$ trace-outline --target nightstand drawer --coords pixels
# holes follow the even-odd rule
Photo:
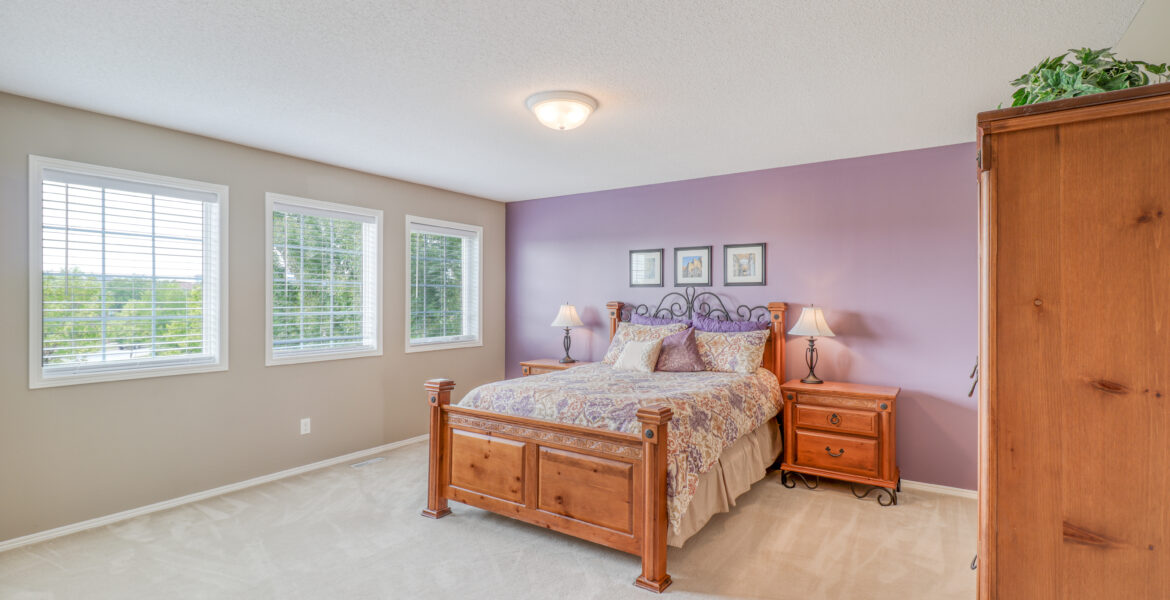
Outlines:
[[[795,427],[809,428],[863,435],[870,437],[876,437],[878,433],[878,417],[877,413],[865,411],[798,404],[793,409]]]
[[[523,366],[522,368],[524,376],[536,375],[554,372],[559,371],[564,369],[555,369],[531,366]]]
[[[870,477],[878,477],[879,447],[876,440],[859,437],[829,434],[797,429],[795,433],[795,457],[797,465],[812,467]]]

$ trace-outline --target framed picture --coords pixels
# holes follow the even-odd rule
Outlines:
[[[750,244],[724,245],[724,285],[729,286],[746,285],[766,285],[765,272],[766,244],[762,243]]]
[[[630,287],[663,287],[663,264],[664,250],[660,249],[634,250],[629,251],[629,258]]]
[[[711,246],[674,248],[675,274],[674,287],[712,286],[711,267]]]

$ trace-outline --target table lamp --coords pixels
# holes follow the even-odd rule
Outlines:
[[[822,384],[822,380],[816,376],[815,369],[818,359],[818,352],[815,346],[815,337],[831,337],[835,335],[826,322],[822,309],[814,306],[804,307],[797,322],[787,333],[791,335],[809,336],[809,344],[805,354],[806,363],[809,369],[809,374],[800,381],[807,384]]]
[[[551,326],[558,327],[563,327],[565,331],[563,343],[565,352],[565,356],[559,360],[560,363],[573,363],[578,361],[570,357],[569,352],[571,343],[570,328],[584,326],[581,321],[574,306],[570,304],[562,304]]]

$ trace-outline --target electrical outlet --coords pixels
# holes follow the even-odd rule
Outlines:
[[[303,418],[300,422],[300,434],[303,435],[311,433],[311,418]]]

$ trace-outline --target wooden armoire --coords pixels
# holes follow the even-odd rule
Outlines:
[[[1006,600],[1170,598],[1170,83],[984,113],[978,116],[980,175],[980,543],[978,557],[979,598]]]

